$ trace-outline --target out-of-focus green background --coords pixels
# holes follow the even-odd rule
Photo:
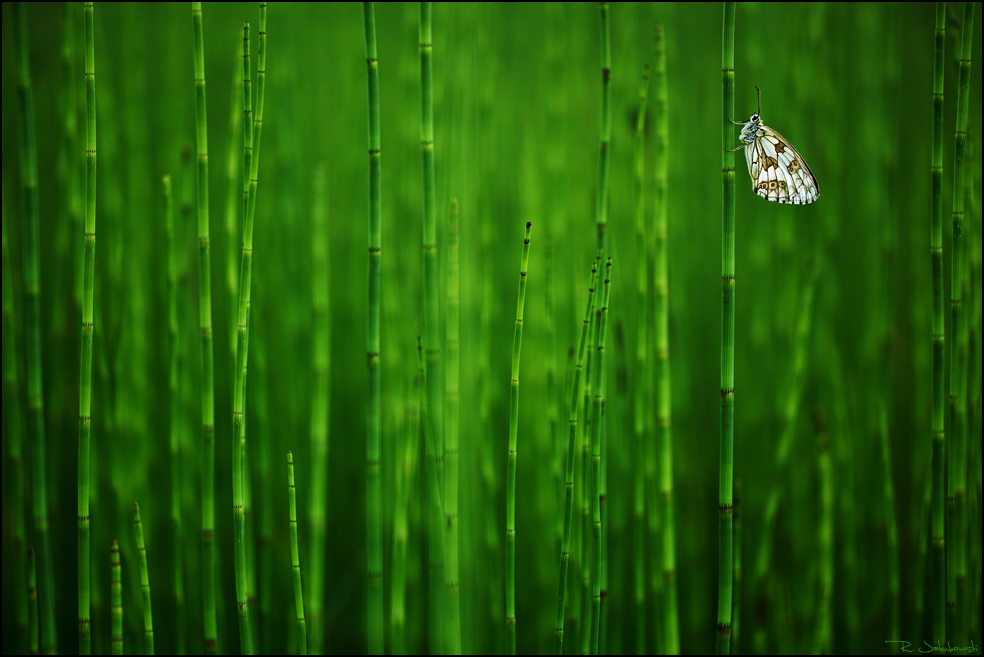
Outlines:
[[[754,196],[738,152],[735,477],[742,481],[744,568],[740,649],[751,653],[756,627],[767,630],[767,651],[810,651],[818,608],[817,521],[817,443],[809,417],[820,409],[830,429],[836,485],[834,651],[883,652],[887,640],[930,641],[925,559],[930,438],[931,307],[929,229],[934,6],[930,4],[739,4],[735,45],[736,120],[756,112],[756,85],[762,89],[762,119],[796,145],[820,183],[820,199],[810,206],[780,206]],[[450,199],[461,207],[461,636],[465,652],[503,651],[504,497],[512,330],[524,223],[534,223],[521,374],[517,543],[519,651],[548,652],[552,647],[566,422],[551,436],[547,371],[555,363],[559,401],[593,262],[601,85],[598,5],[434,4],[434,105],[439,253],[443,276]],[[358,4],[270,4],[267,87],[255,230],[249,399],[253,522],[264,504],[274,511],[273,576],[257,594],[269,607],[259,626],[262,647],[277,652],[294,648],[284,453],[293,449],[304,529],[312,392],[311,223],[315,167],[325,165],[329,204],[331,324],[331,404],[325,646],[333,654],[365,651],[365,362],[367,174],[367,93],[362,10]],[[159,652],[176,650],[172,605],[164,236],[159,187],[163,172],[174,178],[180,295],[182,436],[189,651],[201,652],[198,268],[196,255],[192,20],[189,4],[96,4],[98,171],[93,423],[92,564],[94,650],[109,646],[109,542],[122,542],[126,643],[138,647],[142,629],[129,506],[139,500],[146,528]],[[716,623],[721,224],[721,4],[616,3],[612,4],[612,126],[609,245],[614,260],[609,339],[607,434],[610,576],[604,650],[635,651],[632,549],[633,391],[643,378],[635,366],[638,244],[633,213],[633,134],[641,68],[653,59],[653,23],[665,24],[669,107],[669,198],[670,318],[681,645],[684,652],[710,652]],[[70,176],[82,191],[85,123],[81,3],[27,6],[40,183],[42,340],[59,649],[71,653],[76,645],[76,486],[81,218],[73,209]],[[423,314],[417,4],[377,4],[382,154],[382,325],[384,589],[389,594],[393,498]],[[226,197],[241,186],[241,169],[227,177],[230,152],[242,163],[241,132],[231,131],[230,113],[240,111],[242,21],[256,25],[256,4],[203,5],[208,108],[217,424],[216,470],[220,640],[226,653],[239,650],[233,577],[230,457],[233,314],[227,279],[239,270],[238,222],[226,230]],[[1,185],[16,291],[21,284],[18,122],[11,8],[3,3]],[[970,366],[969,497],[967,640],[980,640],[980,361]],[[968,313],[980,356],[981,20],[978,6],[970,103],[968,251],[977,259]],[[418,486],[412,499],[407,635],[413,651],[427,652],[426,500]],[[950,3],[947,13],[944,143],[944,275],[949,299],[951,208],[958,40],[963,4]],[[794,400],[793,449],[787,469],[773,467],[793,379],[794,334],[813,266],[817,270],[801,397]],[[24,649],[16,627],[5,420],[3,514],[3,653]],[[783,491],[763,609],[752,568],[762,540],[764,503],[774,484]],[[486,277],[491,277],[491,417],[480,421],[481,314]],[[647,223],[653,213],[653,107],[649,104],[645,179]],[[898,525],[900,596],[890,594],[889,513]],[[556,338],[551,340],[544,292],[547,269],[552,271]],[[567,597],[580,595],[580,556],[574,553]],[[883,463],[878,408],[884,408],[891,456]],[[76,113],[78,137],[65,146],[65,108]],[[65,20],[74,34],[74,53],[63,58]],[[647,629],[646,648],[657,649],[654,619]],[[894,505],[885,504],[884,481],[894,483]],[[486,527],[503,531],[494,552]]]

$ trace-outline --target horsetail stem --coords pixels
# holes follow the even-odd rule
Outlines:
[[[391,593],[391,616],[392,654],[398,655],[406,654],[406,589],[408,550],[408,508],[413,489],[420,435],[421,393],[424,376],[424,360],[421,337],[417,336],[417,356],[418,368],[414,379],[406,414],[406,433],[403,446],[402,472],[397,484],[396,505],[394,511]]]
[[[212,325],[210,247],[208,195],[208,159],[206,93],[202,13],[200,2],[192,2],[194,49],[194,83],[196,94],[197,194],[197,204],[199,283],[199,320],[201,359],[201,387],[202,443],[204,455],[202,510],[203,526],[203,577],[206,650],[212,652],[216,650],[217,635],[214,596],[214,461],[215,430],[214,409],[214,346]]]
[[[8,243],[6,214],[4,206],[2,221],[2,337],[3,361],[3,416],[8,419],[8,431],[4,435],[4,442],[9,448],[8,458],[11,489],[12,520],[16,570],[14,574],[15,587],[14,598],[17,626],[17,649],[23,651],[28,642],[29,630],[29,620],[27,574],[27,534],[25,518],[26,503],[24,490],[25,482],[23,467],[23,433],[20,400],[20,390],[17,368],[18,361],[14,320],[14,299],[12,270]]]
[[[508,654],[516,655],[516,609],[515,605],[516,541],[516,481],[517,445],[519,418],[519,373],[529,254],[531,230],[531,222],[527,222],[526,226],[517,300],[517,306],[513,340],[511,372],[510,417],[507,462],[506,517],[507,568],[506,581],[506,619]]]
[[[659,448],[659,479],[661,514],[663,527],[660,554],[662,558],[664,651],[671,656],[680,653],[676,574],[676,548],[673,465],[674,457],[671,417],[672,411],[669,342],[668,206],[668,100],[664,33],[662,24],[657,23],[655,27],[656,69],[656,135],[657,153],[655,177],[657,190],[654,225],[655,238],[654,273],[655,318],[654,325],[657,425],[657,437]]]
[[[598,191],[596,202],[597,247],[599,259],[604,257],[607,240],[609,161],[611,134],[611,46],[609,8],[609,2],[599,2],[600,16],[601,62],[602,91],[601,116],[599,148]]]
[[[328,440],[330,405],[330,341],[328,215],[327,182],[324,168],[319,165],[315,180],[315,200],[312,225],[313,291],[314,350],[313,367],[314,380],[310,436],[312,461],[309,517],[310,537],[308,557],[309,587],[309,615],[310,619],[309,650],[314,654],[322,654],[322,607],[324,598],[326,522],[327,509],[325,503],[328,487]]]
[[[289,517],[290,532],[291,558],[298,639],[298,648],[299,654],[304,655],[308,654],[307,634],[304,613],[303,593],[298,545],[298,533],[296,507],[296,495],[292,452],[287,452],[288,476]]]
[[[123,655],[123,621],[121,569],[119,548],[117,541],[113,540],[111,546],[111,604],[112,632],[111,642],[113,655]]]
[[[821,410],[817,409],[813,416],[814,431],[817,438],[820,512],[817,525],[817,543],[820,569],[819,576],[820,585],[819,616],[813,646],[813,654],[827,654],[831,651],[833,637],[834,577],[834,477],[828,437],[827,426]],[[887,431],[882,436],[883,456],[887,458]],[[736,595],[735,607],[738,608],[738,599]]]
[[[647,391],[647,327],[648,291],[647,248],[644,193],[645,125],[649,85],[650,66],[645,62],[641,76],[635,132],[634,169],[634,203],[636,227],[637,267],[637,318],[636,379],[633,403],[633,436],[635,459],[633,466],[634,489],[633,494],[633,561],[635,565],[634,598],[636,629],[635,646],[637,654],[645,654],[645,609],[645,540],[644,535],[645,489],[644,479],[645,399]]]
[[[963,278],[967,259],[964,226],[966,187],[965,183],[970,94],[970,82],[975,2],[965,2],[959,60],[954,161],[952,227],[951,283],[950,395],[951,437],[949,450],[947,508],[949,539],[946,544],[946,639],[959,640],[954,626],[958,615],[957,578],[959,555],[962,549],[962,500],[958,500],[961,479],[965,479],[966,363],[966,332],[961,329],[966,323],[963,308]]]
[[[154,636],[152,615],[151,594],[145,542],[139,507],[135,501],[134,506],[134,526],[136,545],[138,553],[140,574],[140,585],[142,593],[143,604],[145,647],[146,654],[154,655]]]
[[[381,219],[380,196],[380,111],[374,3],[366,2],[363,6],[368,84],[369,146],[368,285],[366,353],[368,391],[366,457],[367,475],[366,514],[368,550],[367,568],[369,585],[368,604],[368,642],[369,654],[383,654],[383,606],[382,583],[383,576],[382,553],[380,462],[381,402],[380,361],[380,303]]]
[[[444,399],[441,366],[440,310],[438,269],[434,157],[432,9],[431,2],[419,2],[418,39],[420,70],[420,136],[422,175],[422,246],[424,266],[424,342],[427,370],[427,419],[424,430],[430,437],[435,459],[439,493],[438,508],[444,505]],[[443,513],[436,520],[432,518],[431,539],[428,550],[431,573],[431,605],[429,633],[432,653],[444,653],[451,647],[443,643],[451,640],[449,628],[445,628],[446,612],[444,607],[447,594],[441,590],[445,583],[445,547],[443,543]]]
[[[37,156],[32,89],[30,74],[26,25],[26,9],[23,3],[15,3],[14,8],[14,49],[17,68],[17,93],[19,110],[18,145],[21,182],[22,252],[24,303],[24,324],[27,396],[27,421],[28,437],[31,447],[31,496],[36,560],[41,649],[44,654],[54,654],[56,650],[53,573],[48,530],[47,470],[41,342],[41,297]],[[90,21],[91,7],[87,7],[86,20]],[[87,47],[92,31],[86,30]]]
[[[936,3],[933,102],[932,151],[931,160],[932,196],[930,226],[931,230],[930,241],[932,280],[932,338],[933,360],[931,437],[932,519],[932,592],[933,644],[942,645],[945,640],[945,587],[944,478],[944,441],[945,437],[944,398],[945,337],[943,304],[942,187],[943,112],[944,100],[945,1]]]
[[[90,533],[89,504],[90,482],[89,453],[91,434],[92,351],[94,324],[94,273],[96,237],[96,120],[94,34],[94,6],[92,2],[84,4],[86,108],[86,201],[84,239],[85,260],[84,269],[81,342],[78,483],[78,523],[79,633],[79,654],[88,655],[91,651],[90,600]]]
[[[186,612],[184,604],[184,580],[183,535],[181,494],[182,490],[182,461],[180,417],[181,412],[180,385],[179,332],[177,305],[178,291],[174,244],[173,202],[171,178],[166,173],[162,178],[162,195],[166,242],[166,273],[168,329],[169,450],[170,454],[171,494],[170,507],[173,557],[174,607],[177,620],[176,630],[179,654],[185,654],[185,638]]]
[[[722,46],[722,75],[723,79],[722,132],[723,211],[722,216],[722,320],[721,343],[721,403],[719,483],[719,540],[717,622],[716,654],[730,654],[733,571],[732,518],[734,446],[734,362],[735,340],[734,330],[735,268],[735,169],[733,152],[727,150],[732,142],[733,129],[730,122],[734,112],[734,39],[736,2],[724,2]]]
[[[447,407],[444,458],[446,466],[444,504],[446,539],[446,557],[445,582],[448,597],[447,622],[448,653],[454,655],[461,654],[460,610],[459,601],[460,596],[458,568],[458,475],[459,468],[458,443],[459,417],[459,307],[459,265],[458,204],[456,199],[452,198],[450,208],[447,276],[447,354],[446,387]]]
[[[580,382],[585,363],[587,351],[587,341],[594,304],[594,297],[597,284],[597,260],[592,267],[586,306],[581,328],[577,351],[577,358],[570,391],[569,432],[565,474],[565,501],[563,539],[560,557],[558,583],[558,598],[555,630],[554,655],[563,655],[564,621],[567,577],[570,558],[574,500],[574,485],[578,406],[580,398]]]
[[[592,562],[591,571],[592,593],[591,634],[590,646],[591,654],[599,654],[601,618],[602,590],[602,526],[601,501],[603,410],[604,394],[604,371],[608,305],[610,294],[611,258],[609,258],[606,267],[601,308],[596,312],[597,330],[595,334],[596,360],[593,373],[594,402],[593,413],[594,421],[593,426],[591,464],[591,490],[590,499],[592,507]]]

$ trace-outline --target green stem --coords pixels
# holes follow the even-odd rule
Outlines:
[[[369,145],[368,281],[367,330],[366,338],[368,395],[366,452],[367,458],[367,483],[366,506],[368,553],[367,565],[369,586],[368,605],[368,640],[369,654],[383,654],[383,606],[382,583],[383,576],[381,522],[380,450],[381,410],[380,355],[380,283],[381,237],[380,178],[380,109],[375,22],[373,3],[363,3],[368,84]]]
[[[78,482],[78,542],[79,618],[79,652],[84,655],[91,653],[90,600],[90,530],[89,507],[90,480],[89,457],[91,434],[92,351],[94,324],[94,270],[96,238],[96,117],[94,38],[94,3],[84,3],[85,39],[86,125],[86,199],[84,241],[85,254],[81,338]]]
[[[453,655],[461,654],[459,569],[458,564],[458,485],[459,375],[459,261],[458,202],[452,197],[450,209],[448,258],[447,317],[447,351],[446,390],[447,406],[444,457],[446,472],[445,478],[444,509],[446,540],[446,550],[445,584],[447,591],[447,652]]]
[[[964,9],[958,72],[957,113],[955,138],[952,224],[950,394],[951,438],[948,454],[947,498],[948,534],[950,539],[946,543],[946,638],[958,641],[955,624],[958,613],[958,587],[959,555],[962,549],[962,511],[963,501],[959,499],[961,485],[966,479],[965,453],[966,385],[966,336],[963,306],[963,278],[967,259],[964,226],[966,191],[968,117],[970,99],[971,63],[975,2],[966,2]]]
[[[945,641],[945,545],[944,522],[944,445],[945,435],[944,398],[945,336],[943,306],[942,185],[943,120],[944,96],[945,2],[936,3],[931,172],[932,176],[931,230],[930,243],[932,279],[932,338],[933,360],[932,389],[931,448],[932,488],[932,593],[933,643],[941,646]]]
[[[722,45],[723,109],[722,120],[722,161],[723,183],[722,240],[722,320],[721,343],[721,401],[719,485],[719,527],[718,600],[716,654],[729,654],[732,610],[733,561],[732,546],[732,520],[734,444],[734,367],[735,337],[734,333],[735,313],[735,184],[734,153],[727,150],[732,141],[733,129],[730,122],[734,112],[734,39],[736,2],[725,2],[724,9]]]
[[[215,443],[214,396],[214,349],[212,323],[209,214],[208,199],[208,159],[206,93],[202,14],[200,2],[192,2],[194,49],[194,83],[196,94],[197,194],[199,273],[199,323],[201,346],[201,428],[204,457],[202,509],[203,527],[203,582],[205,602],[206,649],[211,652],[215,651],[217,638],[214,598],[214,530],[214,447]]]
[[[668,225],[668,104],[664,32],[662,24],[657,23],[655,31],[656,53],[656,140],[657,144],[656,183],[654,281],[655,311],[654,333],[656,388],[657,439],[659,450],[659,478],[662,530],[662,540],[660,554],[662,558],[664,651],[670,655],[680,654],[678,618],[674,495],[671,384],[669,349],[669,324]]]
[[[170,503],[173,562],[174,602],[178,651],[182,655],[186,651],[185,642],[186,612],[184,602],[184,577],[182,507],[181,502],[182,471],[180,381],[179,339],[177,305],[178,291],[174,244],[173,199],[170,175],[165,174],[162,178],[163,213],[166,237],[166,278],[167,288],[168,336],[169,441],[171,485],[171,499]]]
[[[415,377],[406,414],[406,434],[404,439],[402,472],[397,481],[396,500],[394,515],[391,592],[391,618],[392,654],[398,655],[406,654],[406,595],[408,548],[408,508],[413,489],[420,435],[421,389],[424,377],[424,360],[421,340],[418,335],[417,344],[418,370]]]
[[[121,570],[119,549],[117,541],[113,540],[111,546],[111,611],[112,627],[111,646],[113,655],[123,655],[123,624],[122,591]]]
[[[570,558],[574,500],[574,484],[577,430],[578,426],[577,418],[580,390],[580,382],[585,363],[587,348],[587,339],[591,322],[597,279],[597,261],[592,268],[588,297],[578,344],[577,359],[573,376],[569,417],[569,433],[565,475],[565,501],[563,538],[560,556],[558,583],[558,597],[555,630],[554,655],[563,655],[564,623],[567,576]]]
[[[639,103],[636,117],[634,163],[634,202],[636,226],[637,266],[637,324],[636,379],[633,403],[633,433],[635,461],[633,465],[634,488],[633,493],[633,540],[635,629],[636,633],[635,642],[636,654],[645,654],[646,621],[645,536],[645,463],[644,452],[648,357],[647,312],[649,296],[647,250],[644,191],[645,125],[649,87],[650,67],[647,62],[643,67],[639,91]]]
[[[298,637],[298,652],[302,655],[308,655],[307,635],[304,612],[302,581],[298,545],[298,533],[296,507],[296,495],[292,452],[288,451],[287,458],[288,470],[289,516],[292,572]]]
[[[140,585],[142,593],[143,603],[145,645],[146,655],[154,655],[154,636],[152,614],[151,593],[144,535],[138,503],[134,503],[134,525],[136,545],[138,553],[140,574]]]
[[[609,11],[609,2],[600,2],[601,75],[602,79],[602,97],[599,148],[598,193],[596,205],[597,247],[599,258],[604,258],[607,239],[608,194],[611,129],[611,45]]]
[[[826,423],[819,408],[813,416],[814,429],[817,437],[819,485],[819,501],[820,513],[817,525],[817,544],[819,567],[819,615],[813,647],[813,654],[829,654],[832,648],[833,624],[834,553],[833,549],[834,531],[834,486],[832,460],[830,452]],[[887,459],[888,454],[887,431],[882,436],[883,457]],[[886,486],[890,489],[890,478]]]
[[[591,559],[592,604],[590,650],[593,655],[599,654],[601,620],[602,588],[602,515],[601,502],[603,410],[604,372],[607,320],[610,293],[611,257],[606,264],[606,268],[601,308],[596,312],[597,330],[595,334],[596,361],[593,366],[593,384],[594,394],[591,466],[591,487],[590,500],[592,508],[592,544]]]
[[[319,167],[315,181],[315,200],[312,225],[313,289],[314,346],[313,369],[314,379],[310,436],[312,457],[310,506],[309,510],[310,544],[308,561],[309,583],[309,614],[310,618],[309,649],[314,654],[322,654],[322,610],[324,595],[325,542],[328,484],[328,441],[330,402],[330,341],[328,218],[327,181],[323,167]]]
[[[516,539],[516,476],[519,415],[519,374],[524,315],[531,230],[531,222],[527,222],[526,226],[518,292],[516,316],[513,340],[510,388],[510,416],[507,462],[506,513],[507,570],[506,577],[506,619],[508,654],[516,655],[516,616],[515,597],[516,583],[515,579],[516,565],[515,557]]]
[[[23,434],[21,400],[17,368],[18,358],[14,320],[14,287],[7,235],[6,214],[4,210],[2,222],[2,330],[3,368],[3,415],[8,421],[4,442],[8,449],[7,456],[11,498],[14,549],[16,570],[13,574],[15,585],[14,599],[17,627],[16,650],[23,651],[27,645],[29,628],[29,613],[27,595],[27,540],[25,512],[26,508],[23,462]]]
[[[253,654],[253,636],[250,619],[248,598],[245,503],[245,456],[246,444],[245,417],[245,386],[247,373],[248,341],[253,241],[253,227],[258,179],[259,149],[262,132],[265,89],[266,49],[266,3],[260,3],[259,16],[259,38],[257,76],[257,100],[255,117],[252,112],[249,48],[249,24],[244,24],[244,159],[247,165],[244,170],[247,181],[245,188],[245,217],[243,227],[243,247],[240,274],[235,383],[233,393],[233,429],[232,440],[234,528],[234,554],[241,651],[245,654]],[[252,130],[248,129],[252,118]]]

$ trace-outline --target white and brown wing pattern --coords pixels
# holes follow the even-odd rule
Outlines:
[[[813,203],[819,196],[819,185],[805,161],[786,139],[774,130],[759,122],[754,141],[746,147],[746,158],[754,190],[759,195],[768,200],[781,203],[804,204]]]
[[[748,167],[755,193],[767,200],[781,203],[810,204],[819,197],[819,185],[804,159],[782,135],[762,123],[760,115],[761,91],[756,87],[759,94],[759,113],[753,114],[746,122],[730,121],[734,124],[743,126],[740,137],[742,143],[732,151],[744,148]]]

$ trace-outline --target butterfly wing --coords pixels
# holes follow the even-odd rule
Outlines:
[[[805,161],[788,141],[774,130],[762,124],[758,138],[746,148],[746,157],[755,192],[768,200],[781,203],[806,204],[811,203],[819,197],[819,185]]]

